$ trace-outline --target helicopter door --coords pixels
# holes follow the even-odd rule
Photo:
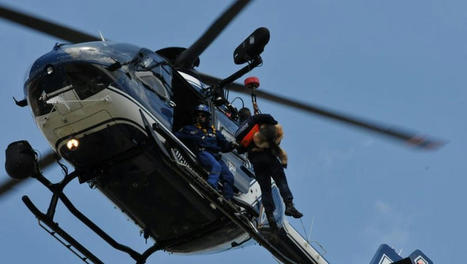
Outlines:
[[[134,69],[135,70],[134,75],[139,82],[140,86],[144,86],[144,89],[134,88],[137,90],[135,96],[144,102],[143,104],[165,125],[170,128],[173,123],[174,110],[175,104],[173,100],[172,81],[172,69],[166,60],[149,49],[141,48],[138,53],[138,59]]]
[[[193,109],[198,105],[202,103],[206,105],[205,99],[202,93],[202,88],[207,86],[194,77],[188,74],[182,72],[178,72],[174,71],[172,77],[173,100],[176,104],[174,115],[173,131],[177,131],[186,125],[193,123]]]
[[[251,184],[254,179],[249,176],[254,175],[251,169],[251,165],[245,155],[241,155],[234,150],[233,152],[226,153],[222,153],[223,159],[227,166],[234,176],[235,179],[234,182],[235,187],[242,193],[247,193]],[[217,130],[221,132],[228,141],[235,141],[234,135],[237,129],[238,129],[238,125],[228,117],[222,112],[215,108],[215,118],[214,123]]]
[[[145,92],[150,108],[163,116],[165,120],[168,120],[171,125],[173,121],[173,109],[175,104],[172,100],[172,96],[170,87],[169,87],[151,71],[138,71],[134,74],[141,82],[147,90]]]

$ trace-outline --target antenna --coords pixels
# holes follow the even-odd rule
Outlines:
[[[312,230],[314,222],[314,217],[312,217],[312,219],[309,231],[307,238],[307,241],[309,241],[311,237]]]
[[[99,32],[99,36],[100,36],[102,42],[106,42],[106,41],[101,31],[97,31]]]

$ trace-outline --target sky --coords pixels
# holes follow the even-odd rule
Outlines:
[[[405,256],[419,248],[436,263],[462,262],[464,257],[467,216],[465,206],[467,127],[465,116],[467,105],[467,73],[467,2],[459,0],[356,0],[350,1],[332,0],[283,1],[257,0],[250,4],[226,29],[201,56],[200,71],[223,78],[241,68],[233,63],[232,54],[237,45],[259,26],[268,27],[272,36],[262,56],[264,63],[249,74],[261,78],[260,89],[370,120],[443,139],[447,144],[435,151],[421,151],[384,137],[346,126],[259,99],[261,112],[270,113],[284,126],[285,136],[282,145],[289,155],[289,166],[286,172],[296,205],[304,214],[302,222],[290,218],[291,223],[301,233],[322,245],[326,250],[325,258],[331,263],[368,263],[380,244],[387,243]],[[231,2],[215,0],[193,1],[152,1],[146,0],[124,1],[95,1],[7,0],[0,3],[97,35],[99,31],[108,39],[133,44],[155,50],[170,46],[190,46]],[[36,126],[28,109],[15,106],[11,97],[23,98],[22,90],[25,72],[35,59],[49,51],[59,40],[0,20],[1,124],[0,150],[14,140],[26,139],[40,152],[47,153],[48,145]],[[0,263],[82,263],[40,228],[33,216],[21,201],[21,196],[27,194],[42,210],[46,210],[51,196],[41,184],[30,181],[0,200]],[[141,251],[150,246],[139,233],[139,229],[104,196],[86,185],[72,182],[65,191],[75,205],[118,241]],[[268,252],[256,244],[244,248],[208,255],[179,255],[157,252],[150,257],[147,263],[276,263]],[[76,220],[60,205],[55,219],[65,228],[106,263],[132,263],[131,258],[113,249]],[[63,175],[59,169],[50,169],[44,175],[57,182]],[[0,180],[7,177],[2,166]],[[4,164],[5,155],[0,155],[0,163]],[[249,107],[249,98],[243,97]]]

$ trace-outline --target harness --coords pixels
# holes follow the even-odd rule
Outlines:
[[[259,124],[255,124],[244,137],[240,140],[240,144],[241,146],[246,148],[250,145],[253,140],[255,133],[257,133],[259,130]]]
[[[208,134],[208,132],[207,128],[203,128],[199,123],[196,123],[195,126],[201,131],[205,134]],[[215,125],[211,125],[212,132],[215,136],[216,134],[216,130],[214,126]]]

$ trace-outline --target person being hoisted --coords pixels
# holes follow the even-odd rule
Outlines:
[[[252,89],[252,99],[255,115],[252,116],[250,110],[244,106],[239,112],[239,120],[241,124],[235,135],[239,148],[239,152],[248,152],[248,158],[253,166],[256,177],[262,192],[262,201],[271,229],[278,229],[273,214],[275,207],[272,196],[271,189],[271,178],[274,179],[286,206],[285,214],[296,218],[300,218],[304,215],[294,207],[293,200],[293,196],[289,188],[284,170],[287,166],[287,154],[279,145],[283,136],[283,131],[281,126],[271,115],[259,113],[254,91],[259,85],[259,79],[255,77],[250,77],[245,80],[245,86]]]
[[[179,131],[174,134],[187,145],[196,154],[199,161],[203,167],[209,171],[209,175],[207,181],[214,189],[218,190],[218,183],[221,179],[223,187],[223,194],[227,201],[233,199],[233,191],[234,177],[221,158],[220,152],[228,152],[233,150],[237,145],[236,143],[227,141],[223,135],[217,131],[210,123],[210,114],[208,106],[201,104],[196,107],[194,112],[195,116],[193,125],[186,125]]]

